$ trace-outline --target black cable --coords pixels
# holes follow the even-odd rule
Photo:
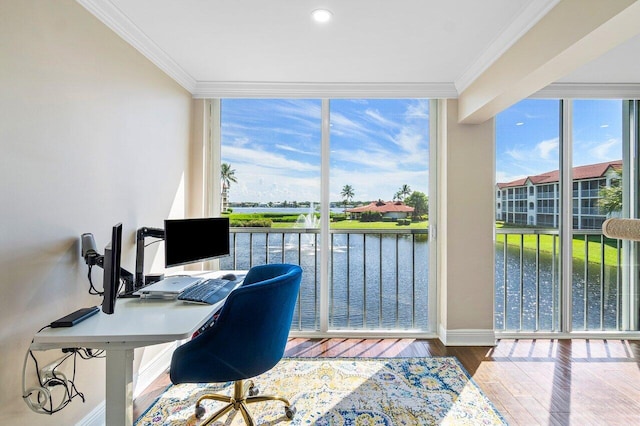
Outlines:
[[[103,296],[104,293],[97,290],[94,285],[92,281],[92,269],[93,265],[89,264],[91,265],[88,265],[88,276],[87,276],[90,286],[89,290],[89,294]]]
[[[145,248],[153,244],[159,243],[160,242],[165,240],[161,238],[156,240],[155,240],[148,243],[144,245]]]
[[[52,377],[43,382],[37,360],[30,349],[29,353],[35,365],[37,378],[41,386],[48,388],[58,386],[63,386],[64,390],[63,400],[54,410],[53,405],[53,398],[50,392],[46,398],[48,403],[48,407],[42,402],[43,394],[38,393],[38,402],[43,413],[51,415],[60,411],[68,405],[74,398],[79,397],[85,402],[84,394],[78,390],[75,381],[77,366],[77,358],[78,352],[76,351],[65,356],[51,369],[51,375]],[[64,374],[61,378],[55,370],[71,357],[73,356],[73,371],[71,379],[65,379]],[[29,392],[28,396],[32,395]]]

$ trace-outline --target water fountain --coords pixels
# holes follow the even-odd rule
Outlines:
[[[315,214],[313,204],[310,204],[309,213],[305,214],[300,214],[296,220],[293,228],[304,229],[318,229],[320,225],[320,220]],[[316,236],[318,234],[312,233],[300,233],[300,243],[301,249],[310,249],[315,246]],[[294,233],[291,237],[297,239],[298,235]],[[290,244],[297,244],[297,241],[293,241],[290,239]]]

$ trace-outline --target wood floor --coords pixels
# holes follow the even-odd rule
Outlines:
[[[502,340],[494,347],[445,347],[437,340],[389,339],[306,339],[296,338],[289,341],[285,355],[291,357],[405,357],[456,356],[487,396],[501,413],[510,425],[640,425],[640,341],[618,340]],[[166,374],[153,383],[134,403],[134,418],[138,417],[170,383]]]

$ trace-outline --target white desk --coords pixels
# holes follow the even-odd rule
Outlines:
[[[48,328],[35,335],[32,350],[43,350],[70,347],[80,347],[106,350],[106,426],[128,426],[133,424],[133,361],[135,348],[169,342],[188,338],[210,318],[224,304],[223,300],[214,305],[191,304],[175,300],[127,298],[117,300],[114,314],[108,315],[101,312],[72,327],[64,328]],[[220,276],[229,271],[220,271],[210,276]],[[232,271],[241,277],[247,271]]]

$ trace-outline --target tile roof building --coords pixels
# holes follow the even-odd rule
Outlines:
[[[407,205],[400,201],[386,201],[378,200],[367,205],[355,207],[356,208],[347,209],[346,212],[351,214],[353,218],[358,218],[363,213],[368,211],[373,212],[377,212],[381,214],[383,218],[404,219],[414,211],[414,208]]]
[[[558,228],[560,203],[559,178],[559,171],[556,170],[533,176],[529,176],[506,183],[496,183],[496,219],[509,224],[549,227]],[[573,229],[599,229],[607,216],[606,212],[599,206],[600,192],[602,188],[618,184],[621,177],[622,167],[622,160],[573,167]]]

